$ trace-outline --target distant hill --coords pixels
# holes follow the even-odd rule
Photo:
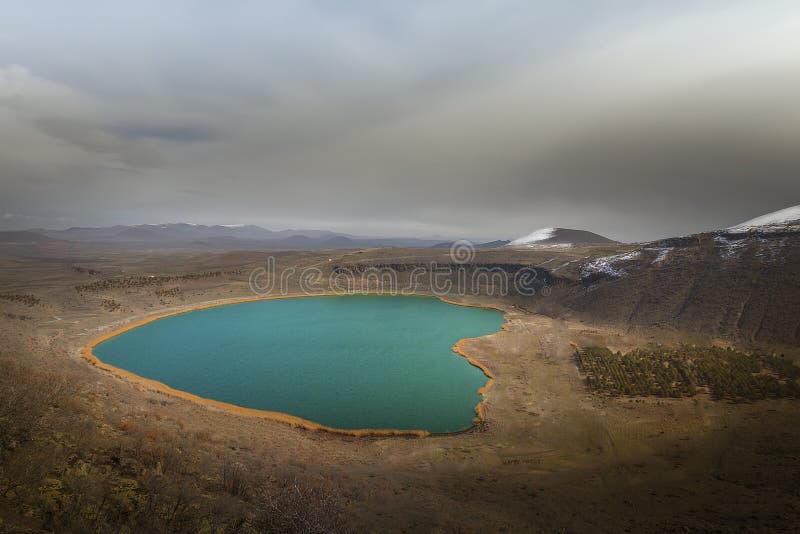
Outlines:
[[[497,248],[505,246],[511,242],[508,240],[494,240],[496,241],[487,242],[476,245],[476,248]]]
[[[15,244],[28,244],[39,243],[58,242],[59,240],[31,231],[0,231],[0,243]]]
[[[352,239],[348,237],[339,235],[328,238],[323,244],[329,248],[356,248],[355,245],[356,242]]]
[[[590,231],[561,228],[541,228],[525,236],[515,239],[508,243],[509,247],[519,248],[534,247],[563,246],[613,244],[618,242]]]
[[[387,247],[422,248],[430,247],[438,241],[418,238],[357,236],[349,234],[315,229],[294,230],[290,229],[275,231],[252,225],[202,225],[186,223],[166,223],[168,224],[119,225],[104,227],[74,227],[64,230],[53,230],[37,229],[28,231],[27,242],[35,242],[34,235],[41,241],[46,239],[137,247],[247,249],[269,249],[276,250],[372,248]],[[19,234],[15,239],[23,239]]]
[[[494,241],[473,244],[473,247],[477,249],[484,249],[499,248],[505,246],[511,242],[507,240],[496,240]],[[434,248],[449,248],[453,246],[455,241],[439,242],[431,247]]]
[[[119,232],[115,235],[115,239],[119,239],[137,241],[160,240],[168,239],[168,236],[152,230],[148,228],[135,227],[133,228],[127,228]]]
[[[269,230],[254,225],[218,225],[210,226],[185,223],[171,223],[167,224],[148,224],[129,226],[118,225],[109,227],[97,227],[93,228],[79,227],[74,227],[64,230],[44,230],[40,232],[50,237],[73,241],[104,242],[125,241],[185,241],[227,237],[242,239],[271,239],[285,237]]]

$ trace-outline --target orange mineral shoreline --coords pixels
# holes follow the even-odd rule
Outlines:
[[[161,382],[140,376],[102,361],[93,353],[93,349],[101,343],[126,332],[163,318],[209,308],[266,300],[312,297],[345,296],[340,294],[321,294],[315,295],[295,294],[287,295],[255,297],[218,302],[214,302],[154,315],[131,323],[93,339],[82,351],[82,357],[94,366],[134,383],[169,395],[216,408],[237,415],[271,420],[287,424],[294,428],[325,432],[338,435],[361,437],[375,436],[379,437],[398,436],[424,437],[437,434],[424,430],[373,429],[341,429],[330,427],[286,413],[243,407],[199,396],[180,390],[175,389]],[[478,338],[465,338],[458,341],[452,348],[454,352],[462,356],[472,365],[480,369],[487,376],[487,383],[477,391],[484,398],[475,408],[476,415],[473,426],[485,419],[486,394],[493,385],[494,376],[486,366],[476,360],[465,351],[462,344]],[[414,294],[405,296],[429,297],[434,296],[445,303],[461,306],[492,309],[505,312],[496,306],[457,302],[435,295]],[[501,327],[503,332],[509,332],[507,314],[503,316],[506,321]],[[472,427],[448,434],[454,434],[464,432]],[[357,293],[362,294],[381,295],[386,293]]]

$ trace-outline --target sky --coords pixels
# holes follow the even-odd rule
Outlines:
[[[588,229],[619,240],[639,241],[726,227],[800,201],[800,2],[752,1],[454,1],[302,0],[284,1],[0,1],[0,230],[151,223],[256,224],[271,228],[318,228],[364,235],[514,238],[544,226]]]

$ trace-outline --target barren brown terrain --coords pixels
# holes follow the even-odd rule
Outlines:
[[[497,307],[507,312],[508,330],[466,342],[462,348],[494,375],[494,386],[486,393],[485,420],[468,432],[441,437],[349,437],[239,414],[175,396],[96,367],[82,358],[83,348],[97,336],[153,315],[190,307],[252,297],[247,280],[252,269],[263,266],[267,253],[181,250],[136,251],[57,243],[32,246],[5,245],[0,253],[0,294],[24,297],[0,299],[1,414],[0,531],[166,531],[243,532],[268,531],[581,532],[794,531],[800,522],[800,400],[776,399],[738,403],[714,400],[705,392],[689,398],[613,397],[590,391],[576,364],[575,348],[596,345],[624,351],[652,343],[710,343],[779,352],[798,361],[796,285],[776,292],[784,300],[770,304],[765,280],[797,282],[796,247],[787,249],[782,271],[730,270],[721,283],[732,285],[751,272],[750,285],[721,293],[711,304],[702,284],[704,272],[722,268],[684,256],[710,254],[707,246],[684,250],[666,268],[692,274],[681,279],[640,264],[629,267],[630,277],[589,286],[581,281],[580,265],[588,259],[626,252],[635,247],[612,245],[591,248],[478,251],[473,264],[512,269],[521,265],[542,270],[537,279],[549,288],[534,295],[494,296],[488,285],[475,295],[449,295],[452,300]],[[326,273],[343,267],[448,263],[447,249],[374,249],[275,252],[277,267],[318,267]],[[704,328],[710,314],[726,313],[742,299],[744,308],[738,318],[725,315],[716,328]],[[677,285],[668,301],[663,294],[667,277]],[[286,292],[301,291],[295,279]],[[771,314],[784,318],[772,327]]]

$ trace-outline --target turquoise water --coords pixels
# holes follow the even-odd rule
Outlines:
[[[504,320],[500,311],[450,305],[432,297],[348,296],[268,300],[205,309],[161,319],[124,333],[96,346],[93,352],[101,361],[193,394],[245,407],[284,412],[328,426],[344,429],[376,428],[419,429],[435,432],[455,431],[471,426],[475,407],[482,400],[476,391],[488,381],[484,373],[450,349],[460,338],[480,336],[499,331]]]

